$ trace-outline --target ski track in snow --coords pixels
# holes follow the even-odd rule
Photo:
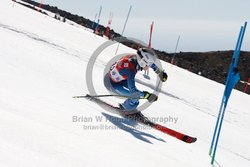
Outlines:
[[[22,30],[0,23],[0,28],[1,28],[17,33],[25,36],[35,41],[37,41],[43,43],[52,47],[62,52],[63,52],[68,55],[74,56],[78,58],[83,61],[88,62],[90,56],[82,56],[85,55],[90,55],[87,53],[80,53],[79,51],[71,49],[68,49],[55,43],[51,42],[48,40],[42,38],[35,34]],[[101,60],[97,60],[95,65],[101,67],[105,67],[106,63],[105,62]]]
[[[23,30],[19,30],[15,28],[11,27],[7,25],[6,25],[0,23],[0,27],[11,31],[13,32],[17,32],[15,33],[21,34],[36,41],[38,41],[52,46],[56,48],[57,49],[61,50],[65,50],[67,49],[54,43],[47,40],[41,38],[35,34],[29,33],[31,32],[26,32]]]
[[[177,96],[167,92],[163,90],[161,90],[160,93],[177,100],[191,108],[195,108],[196,110],[205,114],[211,116],[215,118],[217,118],[217,115],[212,114],[208,108],[202,107],[199,106],[183,98],[181,98]],[[152,89],[153,90],[155,89],[155,85],[149,84],[151,83],[146,83],[146,82],[139,79],[135,79],[136,82],[145,86]],[[232,123],[232,121],[231,121],[226,118],[224,118],[224,121],[230,123]],[[233,114],[238,114],[236,113],[231,111],[227,111]]]
[[[201,109],[201,107],[199,107],[199,106],[192,103],[187,100],[186,100],[183,98],[181,98],[177,96],[167,92],[163,90],[162,90],[159,92],[167,96],[178,100],[183,103],[192,108],[194,108],[199,111],[214,117],[218,117],[217,116],[210,113],[208,112],[210,111],[204,111],[208,109],[203,108],[205,109]],[[143,85],[148,87],[152,89],[153,91],[155,88],[155,86],[153,85],[140,80],[141,79],[135,79],[136,82]]]

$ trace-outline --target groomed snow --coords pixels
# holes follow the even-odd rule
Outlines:
[[[197,143],[187,144],[162,133],[123,119],[106,111],[94,103],[84,99],[73,99],[72,96],[88,93],[86,82],[86,69],[88,61],[95,49],[107,40],[91,33],[83,28],[64,23],[25,7],[8,0],[1,0],[0,11],[0,132],[0,166],[43,166],[50,167],[114,166],[161,167],[165,166],[180,167],[203,167],[210,166],[209,148],[224,88],[225,86],[164,62],[162,64],[169,77],[167,82],[163,84],[162,91],[158,101],[142,112],[148,117],[157,121],[161,124],[198,138]],[[238,91],[233,90],[227,109],[217,153],[215,166],[231,167],[235,166],[246,167],[250,166],[250,117],[249,108],[250,96]],[[94,86],[98,94],[107,94],[102,81],[105,66],[114,56],[116,45],[112,45],[103,52],[96,62],[94,69]],[[155,83],[154,71],[150,71],[150,81],[143,78],[143,72],[137,75],[137,88],[143,90],[154,91],[144,83],[151,85]],[[120,44],[119,53],[131,53],[136,52]],[[122,99],[108,98],[104,99],[113,103],[122,101]],[[74,118],[79,118],[77,122]]]

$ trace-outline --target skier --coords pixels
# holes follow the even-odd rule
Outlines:
[[[120,108],[128,112],[135,110],[139,104],[139,99],[146,99],[150,102],[154,102],[159,98],[154,94],[150,93],[146,91],[141,91],[136,88],[135,83],[135,76],[138,71],[146,70],[152,68],[155,72],[159,76],[161,81],[165,82],[167,80],[168,76],[164,71],[160,69],[155,65],[156,57],[155,53],[151,49],[145,48],[140,48],[137,52],[137,54],[133,54],[122,57],[119,61],[112,65],[110,69],[104,78],[104,84],[107,89],[113,93],[129,97],[122,104],[118,104]]]

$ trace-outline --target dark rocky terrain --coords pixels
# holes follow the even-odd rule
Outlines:
[[[220,83],[225,84],[228,70],[232,59],[233,51],[231,50],[229,51],[222,51],[200,52],[184,52],[176,53],[175,60],[174,64],[180,67]],[[81,16],[75,15],[52,6],[43,4],[42,8],[52,12],[58,14],[62,17],[73,21],[86,27],[92,29],[92,21]],[[242,51],[240,57],[238,67],[242,81],[248,81],[248,78],[250,78],[250,52]],[[159,57],[161,59],[168,62],[171,62],[171,58],[173,57],[173,53],[168,53],[157,50],[155,50]],[[34,6],[39,6],[39,3],[29,0],[21,0],[28,3],[32,6],[24,5],[35,10]],[[140,45],[132,41],[123,43],[124,44],[130,47],[137,49]],[[235,88],[241,91],[243,91],[246,84],[239,82]],[[112,37],[120,37],[120,35],[113,30],[109,30]],[[99,25],[99,32],[106,32],[106,27]],[[246,93],[250,94],[250,85]],[[47,12],[42,12],[45,14]]]

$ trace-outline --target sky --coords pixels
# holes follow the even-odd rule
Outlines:
[[[250,0],[188,0],[190,1],[182,0],[156,0],[152,1],[138,0],[128,0],[124,1],[110,0],[93,0],[89,1],[79,0],[42,0],[42,2],[70,12],[74,14],[77,14],[94,21],[95,14],[99,12],[100,5],[102,7],[102,11],[100,19],[100,23],[105,26],[107,25],[110,13],[112,12],[113,16],[111,28],[115,30],[116,32],[121,33],[131,4],[132,8],[128,22],[124,34],[124,36],[136,38],[145,42],[148,43],[150,26],[153,20],[154,22],[154,27],[152,41],[152,47],[169,52],[174,52],[179,34],[180,35],[180,39],[177,51],[205,51],[228,50],[234,50],[240,28],[244,23],[246,21],[250,21]],[[244,41],[243,40],[242,50],[250,51],[250,37],[249,28],[247,28]],[[35,0],[40,2],[41,0]]]

